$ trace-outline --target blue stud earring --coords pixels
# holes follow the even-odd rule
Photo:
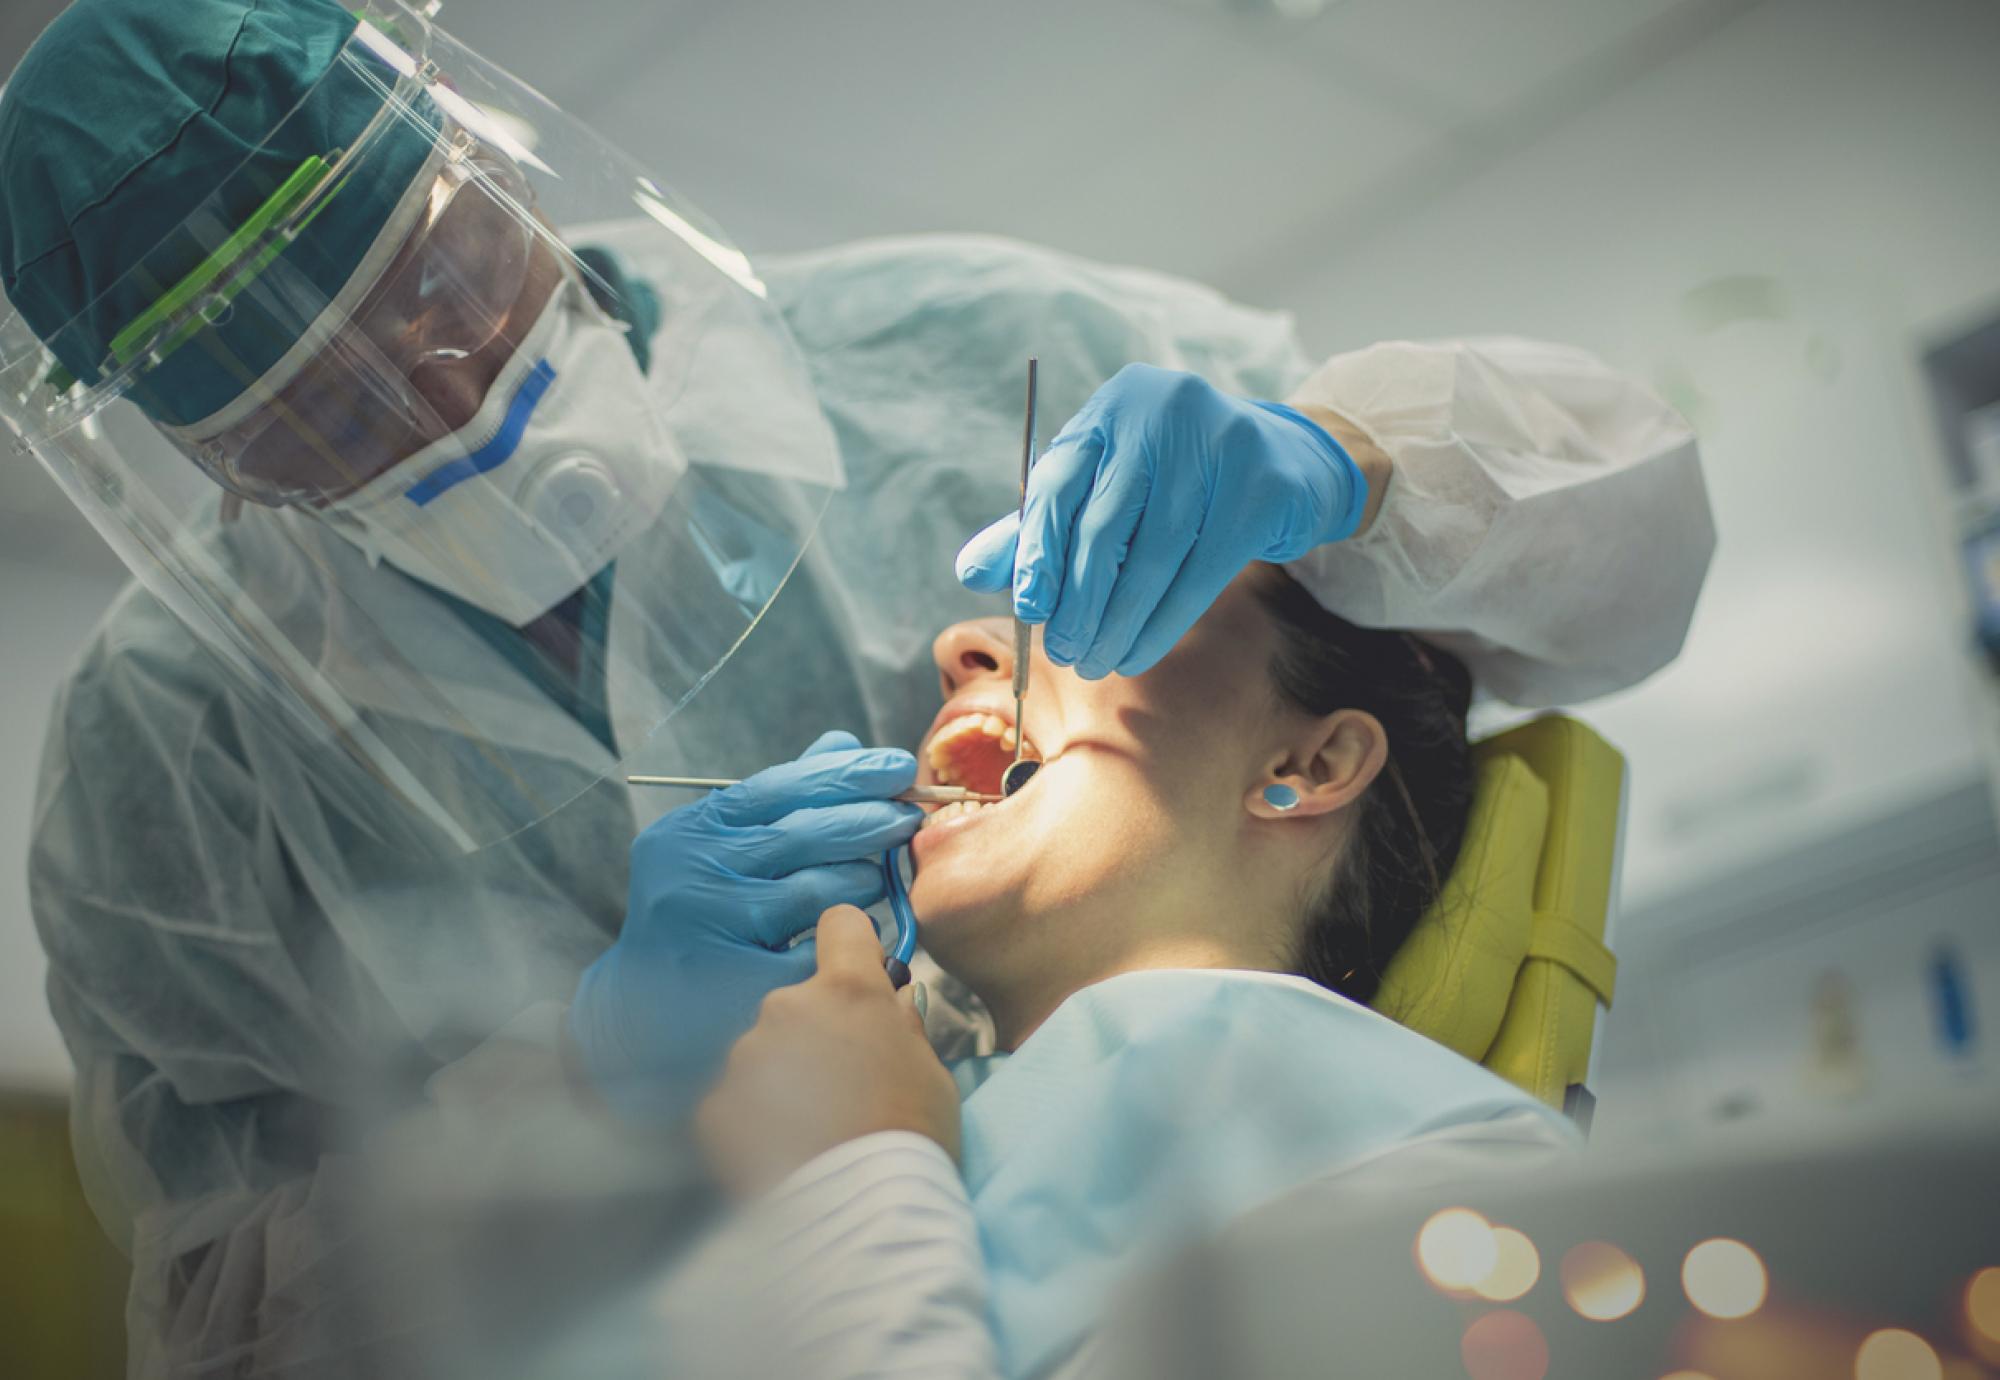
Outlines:
[[[1265,787],[1262,792],[1262,798],[1270,807],[1281,812],[1288,812],[1296,808],[1301,802],[1300,793],[1294,788],[1284,783],[1274,783]]]

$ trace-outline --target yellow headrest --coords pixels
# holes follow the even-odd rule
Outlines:
[[[1584,1079],[1598,1001],[1610,1005],[1616,962],[1603,943],[1617,843],[1624,760],[1607,742],[1577,720],[1551,714],[1474,745],[1475,793],[1459,858],[1440,896],[1393,959],[1374,1002],[1374,1008],[1493,1070],[1553,1105],[1561,1105],[1567,1087]]]

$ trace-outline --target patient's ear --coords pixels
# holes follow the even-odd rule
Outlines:
[[[1311,722],[1283,754],[1273,757],[1268,771],[1245,797],[1245,807],[1254,817],[1270,819],[1322,816],[1345,807],[1360,797],[1386,764],[1388,745],[1385,731],[1373,715],[1361,710],[1345,709]],[[1273,786],[1287,788],[1297,796],[1294,804],[1285,790],[1270,791]]]

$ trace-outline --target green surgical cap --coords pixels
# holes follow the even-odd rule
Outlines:
[[[358,21],[331,0],[78,0],[35,42],[0,97],[0,285],[13,307],[75,377],[94,385],[115,336],[197,266],[313,156],[324,157],[351,142],[383,105],[380,89],[339,58]],[[305,325],[299,311],[331,299],[346,284],[428,157],[430,138],[421,124],[397,119],[378,148],[280,258],[295,310],[272,312],[262,293],[246,293],[200,343],[177,350],[135,384],[132,399],[159,421],[180,426],[207,417],[236,398],[295,344]],[[392,82],[395,74],[378,64],[377,81]]]

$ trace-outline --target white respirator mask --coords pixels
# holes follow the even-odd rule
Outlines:
[[[584,585],[657,520],[688,462],[659,418],[623,328],[599,308],[573,278],[558,288],[468,424],[406,458],[361,488],[317,511],[322,519],[368,555],[517,627],[531,623]]]

